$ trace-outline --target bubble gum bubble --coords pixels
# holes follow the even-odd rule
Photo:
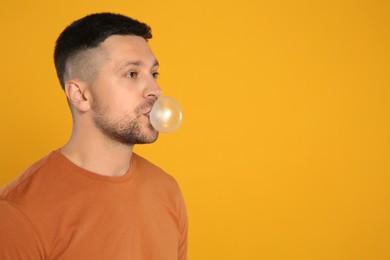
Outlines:
[[[158,99],[155,103],[150,113],[150,120],[153,127],[158,131],[164,133],[169,133],[174,131],[181,125],[182,119],[182,112],[180,106],[176,100],[172,98],[167,96],[163,96]]]

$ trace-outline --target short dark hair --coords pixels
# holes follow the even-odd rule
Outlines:
[[[120,14],[106,13],[97,13],[88,15],[80,19],[75,21],[67,27],[65,29],[60,35],[56,42],[54,54],[54,60],[58,78],[63,89],[65,88],[65,80],[66,66],[69,59],[80,52],[98,47],[99,45],[109,37],[113,35],[133,35],[142,37],[147,40],[152,38],[151,28],[146,24],[126,16]]]

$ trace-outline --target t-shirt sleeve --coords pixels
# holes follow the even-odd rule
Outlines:
[[[179,223],[180,231],[179,250],[178,252],[179,260],[188,260],[187,255],[188,235],[188,218],[185,204],[184,200],[182,196],[180,196],[179,207]]]
[[[40,239],[31,223],[25,215],[8,201],[0,200],[0,259],[5,260],[23,259],[24,260],[35,260],[44,259],[44,251]]]

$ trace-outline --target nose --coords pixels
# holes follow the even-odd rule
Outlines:
[[[145,98],[149,98],[158,99],[158,98],[162,93],[162,91],[157,82],[155,79],[152,79],[149,83],[145,89],[144,94]]]

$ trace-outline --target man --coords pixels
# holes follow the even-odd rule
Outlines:
[[[145,24],[124,16],[110,13],[101,13],[87,16],[73,23],[64,30],[57,40],[54,56],[56,68],[60,83],[67,96],[73,119],[73,127],[70,139],[63,147],[51,153],[31,166],[15,180],[0,189],[0,259],[79,259],[162,260],[187,259],[187,219],[184,201],[176,181],[162,170],[131,151],[135,144],[155,142],[159,133],[150,125],[149,112],[161,91],[156,81],[158,74],[158,63],[147,42],[152,36],[150,28]]]

